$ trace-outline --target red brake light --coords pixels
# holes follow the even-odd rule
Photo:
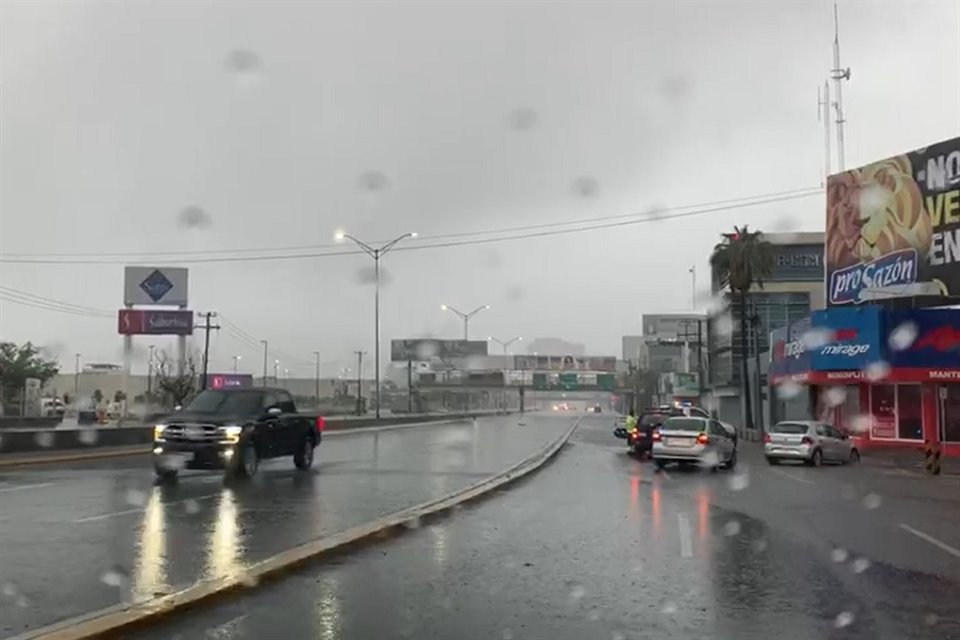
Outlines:
[[[652,440],[655,441],[660,441],[661,439],[661,435],[658,429],[652,432]]]
[[[696,440],[697,444],[706,444],[710,441],[706,433],[701,433],[697,436]]]
[[[801,443],[807,445],[811,445],[814,443],[813,439],[808,436],[804,436],[801,441]]]
[[[766,443],[770,443],[771,441],[771,437],[769,433],[768,433],[764,435],[764,442]]]
[[[317,432],[323,432],[325,425],[325,419],[321,416],[317,416],[316,419],[315,424]]]

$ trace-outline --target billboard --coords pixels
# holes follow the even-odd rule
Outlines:
[[[153,306],[176,306],[185,307],[188,302],[188,269],[177,267],[155,267],[127,266],[124,270],[124,304],[130,306],[140,305]]]
[[[396,339],[391,341],[391,361],[429,361],[435,359],[446,360],[452,358],[459,358],[475,356],[488,356],[487,341],[424,339]]]
[[[811,317],[814,333],[824,337],[823,344],[809,345],[811,368],[816,371],[830,371],[861,370],[876,362],[883,362],[886,356],[885,346],[881,340],[882,334],[882,309],[874,305],[861,307],[841,308],[814,311]]]
[[[516,355],[514,359],[514,367],[521,370],[538,371],[591,371],[614,372],[616,368],[616,358],[604,356],[572,356]]]
[[[921,298],[921,306],[943,305],[946,297],[960,298],[960,137],[831,176],[827,184],[826,235],[826,281],[828,306],[854,305],[892,298]]]
[[[644,340],[648,342],[661,340],[665,341],[694,342],[698,341],[698,321],[703,325],[699,330],[705,338],[706,328],[704,316],[693,314],[643,314],[642,319],[643,334]]]
[[[192,335],[194,326],[194,311],[185,310],[124,309],[123,309],[119,309],[118,314],[118,333],[122,335]]]

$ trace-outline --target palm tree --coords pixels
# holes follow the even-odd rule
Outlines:
[[[715,246],[710,259],[711,266],[718,277],[721,286],[729,287],[731,296],[739,303],[741,379],[741,388],[745,409],[745,427],[752,430],[754,426],[750,389],[747,379],[747,361],[748,357],[747,336],[747,321],[746,302],[749,291],[755,284],[762,289],[764,279],[773,272],[773,246],[763,238],[762,232],[749,230],[748,225],[741,227],[734,227],[734,233],[724,234],[724,240]]]

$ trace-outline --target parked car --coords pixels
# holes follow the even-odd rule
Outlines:
[[[261,460],[291,455],[296,468],[309,469],[313,462],[315,448],[320,445],[324,423],[323,418],[298,413],[292,397],[286,390],[269,388],[235,388],[203,391],[186,407],[168,416],[154,431],[154,463],[156,476],[163,481],[177,477],[179,468],[224,470],[226,478],[252,476],[256,474]]]
[[[849,436],[830,424],[814,421],[782,421],[772,426],[765,436],[764,452],[769,464],[774,465],[778,464],[783,460],[798,460],[812,466],[819,467],[823,462],[856,463],[860,461],[860,453]]]
[[[668,418],[653,434],[652,458],[659,470],[671,462],[708,466],[713,470],[722,467],[730,470],[737,464],[737,443],[728,430],[718,420],[704,417],[683,416]]]

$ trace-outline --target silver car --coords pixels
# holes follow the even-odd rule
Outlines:
[[[765,454],[769,464],[776,465],[782,460],[799,460],[809,465],[819,467],[823,462],[854,463],[861,461],[859,451],[847,435],[832,425],[815,421],[784,421],[773,425],[765,436]]]
[[[677,416],[666,420],[653,436],[652,456],[657,468],[662,468],[670,462],[699,464],[715,470],[719,467],[733,468],[737,461],[737,442],[730,432],[717,420],[703,417]]]

